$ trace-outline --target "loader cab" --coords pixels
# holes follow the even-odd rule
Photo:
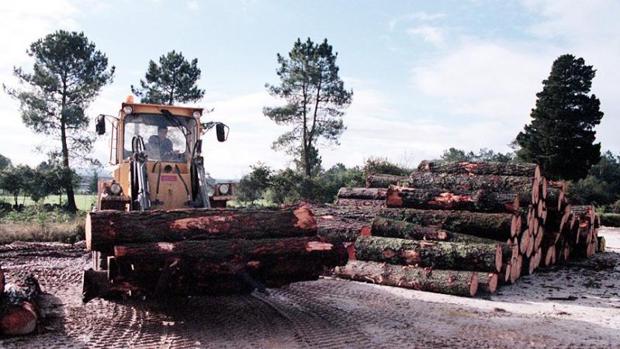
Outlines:
[[[221,123],[209,123],[201,124],[203,109],[163,105],[134,103],[131,98],[121,106],[118,118],[111,119],[110,162],[113,166],[113,181],[100,184],[97,209],[122,209],[126,210],[169,209],[199,207],[206,207],[203,203],[200,183],[205,181],[209,199],[209,207],[225,207],[227,201],[234,198],[234,183],[217,183],[207,175],[206,181],[197,170],[202,166],[202,147],[201,134],[215,126],[218,140],[223,141],[227,138],[228,127]],[[96,129],[98,134],[105,133],[105,122],[97,118]]]

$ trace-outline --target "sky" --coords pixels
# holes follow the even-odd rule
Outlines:
[[[249,166],[260,161],[275,168],[291,167],[292,159],[285,154],[271,149],[271,144],[286,128],[277,126],[262,114],[263,107],[282,103],[267,94],[265,83],[276,84],[276,53],[286,54],[298,38],[322,41],[325,37],[338,53],[337,63],[346,88],[354,90],[353,100],[344,117],[346,128],[338,146],[320,145],[324,168],[340,163],[350,166],[360,165],[370,157],[382,157],[412,167],[422,160],[439,157],[445,149],[452,147],[475,151],[484,148],[505,152],[526,123],[554,59],[566,52],[582,58],[597,70],[592,90],[600,99],[604,117],[597,129],[597,139],[605,150],[620,152],[620,100],[618,92],[620,52],[620,1],[602,0],[578,1],[531,0],[515,1],[353,1],[349,0],[279,1],[244,0],[212,1],[184,0],[22,0],[0,2],[0,48],[0,83],[13,87],[19,87],[12,73],[14,66],[32,69],[32,61],[25,52],[31,42],[59,29],[83,31],[116,68],[114,82],[104,87],[87,112],[93,120],[99,113],[117,115],[121,103],[144,75],[149,61],[171,50],[181,51],[187,58],[197,58],[203,75],[198,85],[206,90],[205,98],[196,105],[215,110],[202,118],[227,123],[231,129],[228,142],[218,144],[213,133],[203,135],[207,171],[217,178],[239,178],[249,171]],[[41,148],[58,145],[60,141],[35,134],[22,124],[18,103],[0,90],[0,153],[17,163],[35,165],[47,158]],[[108,158],[109,134],[97,139],[93,155],[105,164]]]

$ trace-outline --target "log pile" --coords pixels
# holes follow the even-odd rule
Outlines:
[[[373,205],[374,218],[357,227],[358,236],[349,248],[350,263],[336,269],[334,274],[343,278],[450,294],[473,296],[479,291],[493,294],[500,283],[516,283],[520,276],[532,274],[539,268],[566,261],[573,257],[589,257],[604,248],[605,241],[596,234],[601,221],[591,206],[571,206],[565,197],[565,183],[546,180],[538,165],[522,163],[465,162],[423,161],[409,177],[375,174],[367,177],[367,188],[342,188],[340,193],[385,193],[384,206]]]
[[[37,280],[33,275],[28,275],[24,280],[19,280],[15,283],[5,283],[5,277],[3,272],[0,268],[0,335],[11,336],[24,335],[29,334],[35,331],[40,315],[38,304],[39,297],[42,293]]]
[[[341,244],[328,242],[318,236],[316,218],[307,206],[278,209],[217,209],[159,210],[140,212],[100,211],[88,213],[86,224],[86,244],[88,249],[95,252],[102,264],[85,273],[84,300],[118,293],[147,295],[173,294],[192,295],[243,293],[267,287],[280,287],[292,282],[317,279],[325,269],[346,263],[346,252]]]

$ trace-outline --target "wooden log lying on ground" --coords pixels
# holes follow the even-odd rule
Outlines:
[[[479,292],[483,292],[489,294],[493,294],[496,292],[499,280],[499,277],[497,273],[478,273],[478,288]]]
[[[495,243],[496,241],[489,239],[478,237],[474,235],[457,233],[452,232],[431,226],[424,226],[397,220],[380,217],[376,217],[372,223],[371,232],[372,236],[390,237],[417,240],[430,240],[439,241],[460,242],[483,243]]]
[[[386,198],[387,188],[353,188],[343,187],[338,190],[337,197],[339,199],[350,199],[373,200],[382,200]]]
[[[418,167],[418,171],[422,171],[440,173],[465,174],[484,175],[500,175],[513,176],[536,177],[540,177],[540,169],[536,164],[528,163],[515,163],[493,162],[460,162],[438,161],[422,161]]]
[[[430,209],[461,210],[496,213],[499,212],[518,212],[520,205],[519,195],[514,193],[503,193],[489,192],[481,190],[461,193],[454,193],[445,191],[441,189],[419,189],[396,186],[390,186],[387,193],[386,204],[388,208],[407,208]]]
[[[382,263],[358,261],[351,261],[344,266],[336,268],[335,273],[337,276],[357,281],[369,282],[384,285],[408,288],[417,290],[448,294],[460,296],[475,296],[478,289],[478,274],[474,272],[455,271],[426,268],[420,268],[412,266],[393,265]]]
[[[90,212],[86,219],[86,242],[88,250],[101,251],[110,251],[112,246],[126,243],[192,240],[239,238],[247,239],[276,238],[308,236],[315,236],[317,232],[317,225],[313,214],[306,206],[282,209],[202,209],[158,210],[139,212],[105,211]]]
[[[474,235],[502,241],[506,241],[512,237],[518,235],[521,231],[520,220],[518,216],[507,213],[483,213],[464,211],[430,210],[409,209],[383,209],[378,212],[378,216],[400,220],[420,225],[429,226],[435,226],[439,228],[458,233],[462,233]]]
[[[386,188],[390,185],[397,185],[400,181],[408,179],[406,176],[402,176],[387,174],[371,174],[366,177],[366,188]]]
[[[338,198],[335,203],[337,205],[342,206],[365,207],[370,207],[381,208],[386,207],[385,199],[377,200],[358,199],[342,198]]]
[[[422,172],[417,171],[412,173],[408,179],[400,182],[404,186],[419,189],[442,189],[449,192],[456,193],[466,193],[481,190],[488,192],[497,192],[504,193],[509,192],[518,194],[522,204],[529,204],[532,199],[532,192],[539,189],[533,185],[534,179],[529,177],[491,175],[480,175]]]
[[[413,265],[443,269],[482,271],[496,272],[501,270],[502,262],[502,247],[498,244],[482,244],[428,241],[419,241],[393,238],[375,237],[359,237],[355,243],[355,251],[357,259],[369,261],[386,262],[394,264]]]
[[[114,255],[116,259],[139,261],[158,260],[176,257],[187,259],[196,259],[219,262],[234,261],[265,261],[282,256],[309,256],[315,254],[323,254],[327,256],[339,253],[339,247],[332,244],[318,241],[311,237],[302,237],[300,238],[264,239],[254,240],[212,240],[150,243],[119,245],[114,246]]]
[[[25,335],[33,332],[36,328],[39,317],[39,309],[37,304],[38,298],[41,293],[40,287],[33,275],[29,275],[24,279],[15,284],[7,284],[0,303],[0,334],[12,336],[15,335]]]

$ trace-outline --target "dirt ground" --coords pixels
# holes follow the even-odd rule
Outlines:
[[[470,299],[326,278],[318,281],[293,284],[286,289],[270,290],[270,296],[260,294],[232,297],[202,297],[173,299],[164,304],[149,302],[113,302],[98,299],[82,306],[80,298],[80,280],[82,269],[90,264],[89,255],[76,246],[59,244],[22,243],[0,246],[0,262],[9,279],[30,273],[35,273],[46,293],[43,302],[44,317],[37,335],[16,338],[0,338],[0,348],[313,348],[429,348],[450,347],[471,348],[620,348],[620,229],[602,229],[599,233],[607,238],[608,251],[589,260],[538,272],[534,275],[521,278],[515,285],[501,287],[498,293],[486,299]]]

